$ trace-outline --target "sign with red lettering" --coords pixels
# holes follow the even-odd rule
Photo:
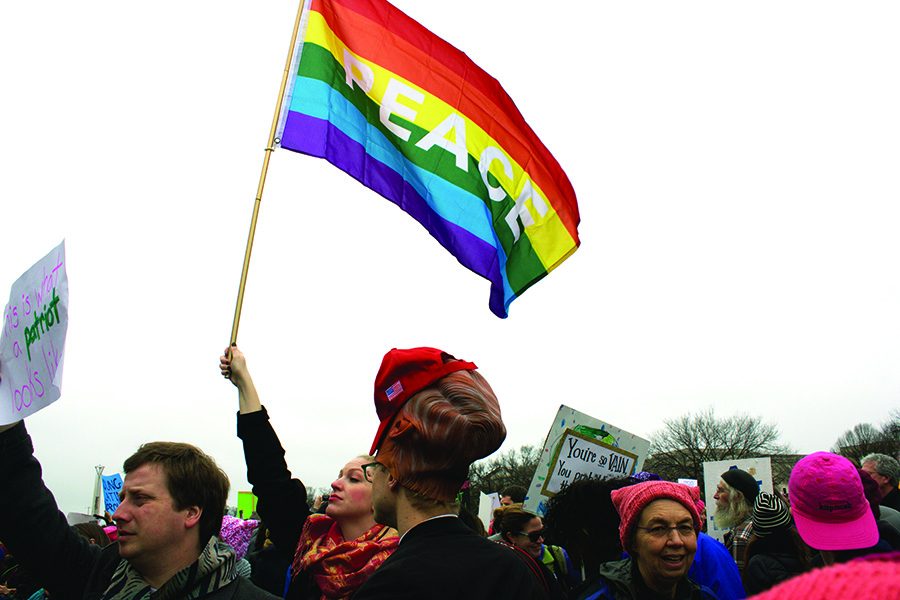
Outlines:
[[[9,301],[4,310],[2,332],[0,336],[0,424],[15,423],[60,398],[64,348],[68,321],[68,284],[65,266],[65,242],[63,241],[22,275],[12,286]]]

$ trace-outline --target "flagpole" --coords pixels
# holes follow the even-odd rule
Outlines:
[[[101,483],[102,473],[105,467],[101,465],[95,466],[96,475],[94,488],[94,492],[90,509],[89,514],[94,515],[100,514]]]
[[[274,151],[275,138],[288,79],[290,75],[290,70],[303,10],[306,0],[300,0],[293,29],[290,46],[283,73],[276,107],[271,126],[258,185],[251,221],[245,253],[234,317],[231,335],[231,345],[236,343],[250,259],[262,196],[271,155]]]

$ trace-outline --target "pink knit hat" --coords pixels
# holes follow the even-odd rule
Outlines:
[[[801,538],[811,547],[818,550],[846,550],[867,548],[875,545],[879,539],[877,525],[869,504],[865,497],[861,479],[852,463],[844,457],[826,452],[816,452],[801,459],[792,470],[789,483],[791,511]]]
[[[630,535],[632,530],[637,523],[644,508],[653,501],[661,499],[667,499],[675,501],[683,505],[690,514],[694,524],[695,530],[700,531],[700,516],[689,488],[685,485],[666,481],[648,481],[643,483],[625,487],[611,492],[611,499],[620,516],[619,534],[623,549],[627,549]]]
[[[885,554],[878,554],[810,571],[792,578],[758,595],[752,596],[752,600],[780,600],[786,598],[802,598],[806,600],[829,600],[837,598],[864,598],[868,600],[896,600],[900,595],[898,584],[900,580],[900,552]]]
[[[230,545],[235,551],[237,561],[244,557],[248,549],[250,539],[259,525],[259,521],[255,520],[245,520],[228,515],[224,515],[221,529],[219,533],[220,540]]]

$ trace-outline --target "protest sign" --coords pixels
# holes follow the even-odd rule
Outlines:
[[[122,488],[123,482],[121,475],[117,473],[109,476],[101,475],[105,510],[111,515],[116,511],[120,503],[120,492]]]
[[[82,523],[97,523],[97,519],[92,515],[84,513],[74,512],[68,512],[66,516],[67,522],[70,526],[75,525]]]
[[[65,248],[64,241],[29,269],[12,285],[9,301],[4,310],[2,335],[0,333],[0,424],[14,423],[49,405],[60,397],[63,366],[63,356],[68,320],[68,284],[65,266]]]
[[[500,498],[498,493],[485,494],[480,492],[478,516],[487,530],[490,526],[490,524],[493,519],[494,510],[500,506]]]
[[[256,510],[258,499],[251,491],[238,491],[237,517],[247,520],[251,518],[251,516]]]
[[[561,405],[547,436],[537,468],[526,496],[525,509],[542,516],[546,513],[546,501],[573,482],[585,479],[602,479],[628,476],[640,470],[649,448],[649,441],[564,405]]]
[[[746,471],[756,478],[761,491],[773,493],[773,484],[770,457],[739,459],[705,462],[703,463],[704,481],[704,495],[707,508],[707,521],[708,527],[707,534],[722,542],[729,528],[720,528],[715,521],[716,502],[714,497],[717,486],[721,478],[721,474],[730,469],[740,469]]]

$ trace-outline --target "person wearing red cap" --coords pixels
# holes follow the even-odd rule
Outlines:
[[[622,546],[629,554],[628,558],[603,564],[600,568],[600,577],[576,597],[580,600],[634,600],[647,598],[681,600],[714,600],[718,597],[712,591],[693,582],[687,576],[696,551],[700,520],[699,512],[687,486],[665,481],[648,481],[611,491],[611,499],[620,516],[619,535]]]
[[[372,481],[376,521],[397,528],[402,537],[398,548],[355,594],[354,600],[399,599],[495,600],[505,598],[527,599],[548,598],[548,590],[539,565],[521,550],[490,542],[471,531],[457,517],[458,507],[454,500],[473,462],[498,450],[506,435],[497,399],[488,383],[476,370],[476,366],[432,347],[403,350],[393,349],[385,355],[375,381],[375,404],[380,423],[371,451],[376,460],[365,466],[366,477]]]
[[[238,435],[243,442],[249,480],[258,499],[257,510],[269,529],[275,547],[293,555],[287,598],[303,600],[349,598],[397,547],[398,538],[396,530],[374,522],[371,484],[365,480],[363,467],[372,457],[367,455],[353,458],[341,469],[338,479],[331,484],[332,490],[325,514],[311,514],[306,502],[306,489],[300,481],[292,478],[284,459],[284,451],[260,401],[242,352],[233,345],[220,358],[220,371],[239,389]]]

